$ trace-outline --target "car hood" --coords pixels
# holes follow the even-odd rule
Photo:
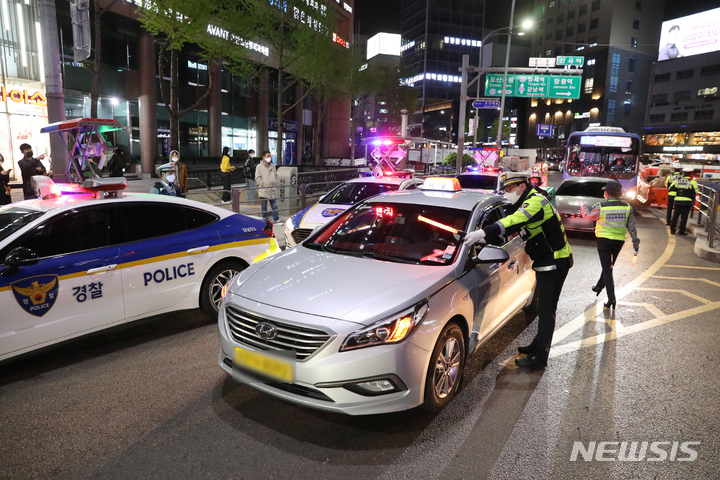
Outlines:
[[[577,196],[572,196],[556,195],[555,200],[555,206],[558,211],[564,213],[578,213],[580,210],[580,202],[584,203],[589,209],[592,209],[594,205],[602,201],[603,199],[595,197]]]
[[[268,259],[243,275],[230,287],[230,293],[261,303],[298,312],[368,325],[412,305],[434,293],[456,277],[456,265],[437,266],[402,264],[317,251],[300,246]]]
[[[290,220],[294,228],[313,229],[318,226],[323,225],[353,205],[333,204],[322,204],[318,203],[303,210],[292,216]]]

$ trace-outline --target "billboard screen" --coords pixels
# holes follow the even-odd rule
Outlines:
[[[379,33],[367,40],[367,55],[366,59],[370,59],[377,55],[387,55],[400,56],[401,40],[401,36],[398,34],[384,33]]]
[[[659,45],[658,61],[661,61],[711,52],[720,50],[720,8],[711,10],[663,22]]]

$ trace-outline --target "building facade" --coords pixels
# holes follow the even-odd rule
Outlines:
[[[584,56],[584,68],[580,98],[575,100],[557,99],[531,99],[530,104],[530,117],[528,121],[526,147],[533,148],[563,146],[569,134],[592,125],[619,126],[630,132],[639,133],[643,130],[651,67],[657,56],[657,48],[665,1],[661,0],[536,0],[534,4],[537,27],[533,32],[532,57]],[[555,138],[540,139],[534,134],[537,123],[554,124]]]
[[[167,93],[169,85],[168,71],[158,75],[158,46],[152,36],[141,27],[134,3],[100,0],[100,7],[109,9],[102,17],[102,52],[98,117],[116,119],[125,128],[111,134],[112,145],[125,147],[131,161],[141,165],[144,173],[153,173],[156,157],[168,155],[170,119],[162,99],[159,80],[163,79]],[[0,16],[4,47],[1,59],[4,101],[0,107],[0,151],[10,167],[9,159],[20,160],[19,143],[31,143],[36,154],[50,154],[48,135],[38,133],[47,122],[47,111],[37,0],[2,0],[5,4]],[[188,157],[219,156],[224,145],[238,152],[249,149],[274,151],[277,144],[277,119],[272,118],[264,98],[274,98],[271,94],[260,95],[247,80],[234,76],[227,69],[221,69],[220,77],[215,79],[215,91],[195,109],[180,119],[179,146],[181,155]],[[66,118],[90,117],[91,67],[73,61],[73,34],[69,3],[56,1]],[[284,158],[278,163],[293,164],[313,161],[313,131],[317,126],[317,115],[312,98],[306,97],[284,116]],[[208,65],[191,46],[178,53],[178,81],[180,109],[191,107],[208,89]],[[322,157],[349,157],[350,99],[334,100],[323,123]],[[328,7],[336,10],[338,21],[334,38],[342,38],[346,45],[352,40],[353,0],[329,0]],[[305,93],[298,86],[286,92],[282,102],[290,107]],[[271,52],[257,39],[254,48],[260,61],[272,64]],[[272,92],[274,71],[270,68],[264,87]],[[13,173],[20,175],[15,165]]]

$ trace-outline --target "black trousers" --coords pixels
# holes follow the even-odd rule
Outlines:
[[[223,184],[223,190],[227,191],[223,193],[222,198],[223,201],[230,201],[231,197],[230,190],[231,189],[230,174],[229,172],[221,172],[221,176]]]
[[[597,238],[597,247],[602,269],[601,275],[596,285],[596,289],[607,288],[608,301],[612,302],[616,301],[614,288],[613,267],[618,256],[624,244],[624,241],[618,240],[613,240],[605,238]]]
[[[675,198],[675,195],[669,196],[671,195],[668,195],[667,200],[667,207],[666,224],[671,224],[673,207],[674,202]]]
[[[692,202],[684,201],[679,202],[681,203],[675,203],[674,207],[674,211],[670,228],[672,233],[676,233],[685,234],[687,221],[690,211],[692,207]],[[677,224],[679,219],[680,221],[679,227]],[[676,226],[678,228],[676,231]]]
[[[533,352],[542,360],[547,360],[549,353],[555,328],[557,307],[563,285],[568,273],[570,267],[567,265],[559,266],[557,270],[545,272],[536,272],[537,283],[536,286],[538,297],[538,332],[531,344],[533,348]]]

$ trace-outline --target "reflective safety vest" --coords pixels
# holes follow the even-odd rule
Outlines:
[[[675,202],[693,202],[699,188],[697,182],[688,176],[683,176],[683,177],[673,182],[670,189],[676,191]]]
[[[632,208],[626,202],[616,199],[610,199],[600,203],[600,216],[596,223],[595,229],[596,237],[601,238],[624,241],[626,236],[628,219]]]
[[[667,176],[666,179],[666,188],[670,188],[670,187],[674,181],[679,179],[682,178],[682,172],[673,172],[672,174]],[[676,191],[669,191],[667,196],[674,196],[676,195]]]

